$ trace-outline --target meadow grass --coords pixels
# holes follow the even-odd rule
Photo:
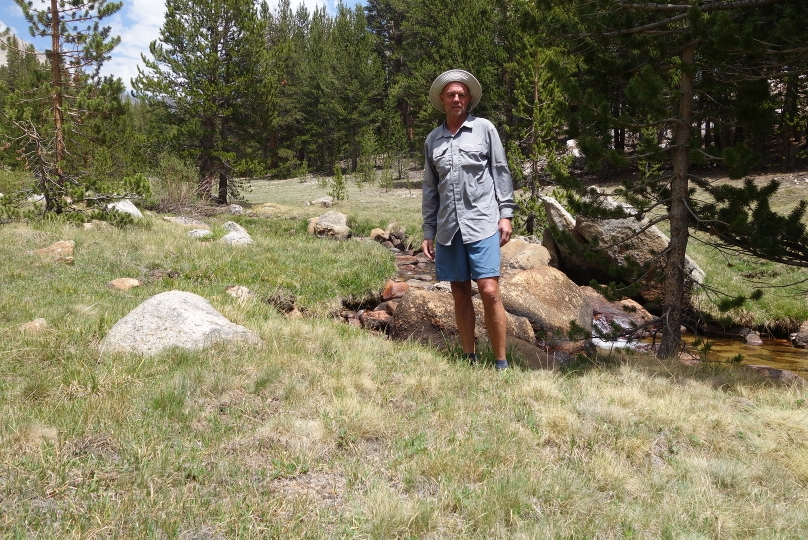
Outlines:
[[[235,217],[253,236],[256,246],[235,247],[189,239],[182,228],[149,215],[138,227],[81,229],[54,222],[3,224],[0,230],[0,532],[2,538],[427,538],[805,538],[808,534],[808,398],[804,388],[777,386],[735,368],[713,365],[688,367],[638,355],[619,356],[567,372],[473,369],[449,354],[353,328],[330,317],[342,299],[376,292],[395,269],[390,253],[373,243],[318,240],[305,235],[307,207],[285,214],[285,206],[274,217]],[[174,288],[203,295],[230,320],[248,327],[263,339],[262,347],[215,347],[202,351],[170,350],[153,357],[98,354],[98,342],[118,319],[150,296]],[[77,242],[73,265],[45,262],[30,253],[62,238]],[[277,290],[291,291],[309,317],[288,320],[263,300]],[[124,292],[108,288],[105,282],[118,277],[140,277],[145,285]],[[224,293],[226,285],[247,285],[256,296],[241,302]],[[20,332],[19,324],[43,316],[50,325],[39,333]],[[224,216],[210,218],[216,238],[222,236]]]

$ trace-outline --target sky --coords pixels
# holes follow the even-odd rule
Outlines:
[[[127,88],[131,88],[130,80],[136,76],[138,63],[142,66],[141,53],[148,55],[148,45],[158,38],[165,12],[165,0],[123,0],[124,4],[121,10],[113,16],[101,21],[102,26],[111,26],[112,34],[121,36],[121,43],[113,50],[111,59],[102,68],[102,75],[113,75],[121,78]],[[33,43],[39,51],[50,47],[50,39],[31,38],[28,24],[16,3],[10,0],[1,0],[0,5],[0,32],[10,27],[13,33],[28,43]],[[293,9],[302,2],[311,9],[317,5],[327,5],[330,12],[334,12],[335,0],[290,0]],[[34,7],[49,5],[45,0],[34,0]],[[270,0],[270,7],[276,6],[277,2]]]

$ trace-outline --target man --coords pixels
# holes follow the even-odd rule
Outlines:
[[[457,325],[464,353],[472,364],[476,363],[475,340],[475,315],[472,299],[471,279],[476,280],[484,308],[484,318],[498,370],[507,369],[506,350],[506,313],[500,297],[500,247],[509,242],[512,231],[511,220],[515,206],[512,181],[505,152],[496,129],[490,121],[470,115],[470,111],[479,103],[482,92],[481,85],[473,75],[463,70],[455,69],[444,72],[434,80],[429,93],[430,102],[440,111],[445,113],[445,121],[431,132],[425,141],[425,164],[422,204],[424,238],[422,248],[427,257],[435,261],[438,280],[451,282]]]

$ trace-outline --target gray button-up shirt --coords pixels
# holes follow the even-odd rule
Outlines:
[[[461,231],[464,243],[474,242],[490,237],[498,231],[499,218],[511,218],[515,207],[513,186],[505,152],[497,131],[490,121],[470,115],[454,136],[443,124],[432,131],[425,141],[425,167],[422,198],[423,230],[424,239],[434,239],[440,244],[449,245],[457,231]]]

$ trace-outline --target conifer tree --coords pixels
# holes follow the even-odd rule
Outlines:
[[[151,58],[141,55],[146,69],[138,68],[138,75],[132,82],[135,95],[166,111],[173,124],[177,127],[176,148],[194,158],[199,170],[198,194],[209,199],[215,182],[218,203],[226,203],[229,195],[238,196],[238,186],[233,180],[237,160],[242,157],[247,142],[251,142],[257,121],[266,121],[267,87],[264,80],[265,66],[264,30],[254,3],[249,0],[167,0],[166,17],[158,39],[149,45]]]
[[[806,67],[805,30],[789,34],[780,27],[784,20],[805,17],[805,4],[796,0],[752,0],[741,2],[693,2],[679,5],[661,2],[633,4],[606,1],[559,3],[557,29],[571,39],[571,52],[580,58],[584,66],[568,88],[578,110],[569,121],[570,136],[577,137],[593,169],[623,166],[629,157],[645,164],[639,180],[627,180],[617,193],[631,203],[638,218],[661,208],[670,226],[670,243],[665,253],[655,254],[666,261],[664,276],[665,297],[660,310],[664,331],[658,355],[669,358],[679,353],[685,282],[685,253],[691,227],[709,232],[720,243],[766,258],[800,264],[808,260],[805,226],[801,222],[807,205],[800,203],[789,216],[779,217],[769,210],[769,200],[777,185],[758,190],[748,183],[744,187],[716,186],[694,175],[690,164],[706,160],[723,161],[733,177],[742,177],[761,157],[755,155],[755,139],[770,130],[771,121],[760,106],[768,100],[772,86],[795,69]],[[721,129],[744,131],[744,137],[723,137],[719,155],[699,149],[700,138],[694,135],[701,113],[694,105],[708,101],[719,104]],[[626,217],[624,210],[607,211],[594,199],[570,200],[578,212],[603,217]],[[707,201],[694,197],[691,182],[701,187],[708,196]],[[635,141],[632,154],[626,153],[629,134]],[[593,193],[569,181],[580,194]],[[724,95],[709,92],[724,91]]]
[[[58,213],[83,209],[94,204],[101,204],[110,199],[147,191],[147,185],[142,177],[121,180],[111,173],[112,163],[96,154],[101,126],[91,121],[93,117],[112,117],[122,114],[120,97],[124,89],[120,79],[100,76],[100,69],[121,38],[110,36],[110,27],[100,27],[100,21],[116,13],[123,6],[120,2],[69,0],[54,0],[37,2],[15,0],[29,24],[32,36],[51,38],[51,48],[45,52],[51,74],[45,81],[38,75],[31,81],[33,86],[20,85],[7,96],[7,104],[5,117],[17,129],[10,142],[36,178],[37,188],[45,197],[45,211]]]

